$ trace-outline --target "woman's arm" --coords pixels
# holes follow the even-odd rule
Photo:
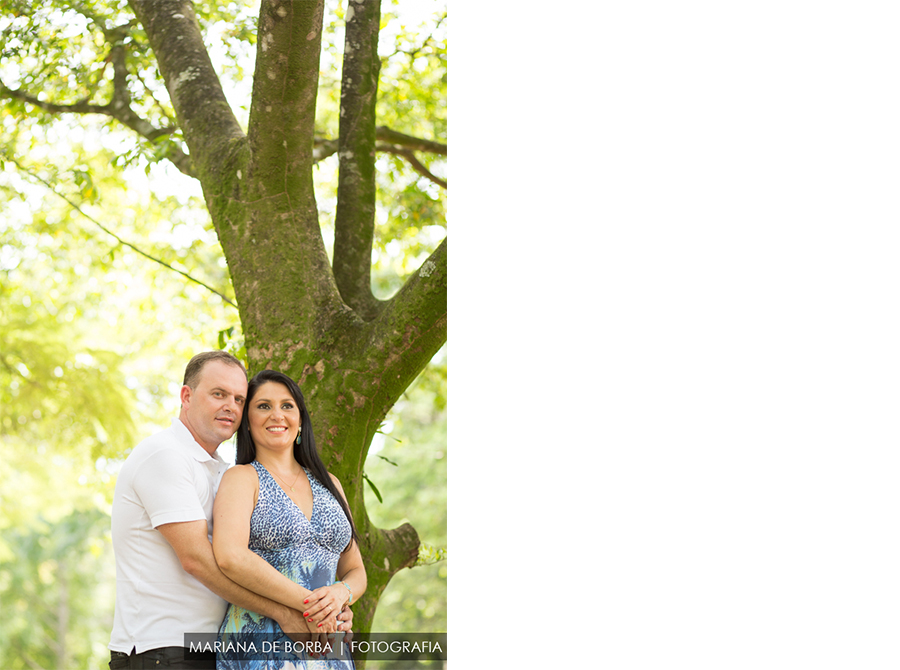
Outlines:
[[[339,559],[336,572],[338,581],[334,584],[322,587],[313,591],[304,601],[307,608],[301,610],[309,622],[314,623],[320,626],[323,620],[339,612],[344,605],[355,603],[365,591],[367,586],[367,577],[359,548],[356,540],[352,540]],[[334,475],[330,475],[339,492],[346,502],[346,497],[339,481]]]
[[[301,612],[277,602],[267,599],[240,586],[223,574],[215,561],[212,547],[208,541],[206,520],[201,520],[163,524],[156,528],[171,545],[186,572],[192,575],[213,592],[229,602],[277,621],[283,630],[289,633],[295,641],[302,641],[306,638],[297,638],[294,634],[313,633],[312,626],[301,616]]]
[[[304,612],[306,607],[305,601],[311,592],[281,573],[261,557],[249,549],[250,521],[256,502],[259,484],[257,472],[250,464],[230,468],[224,475],[215,498],[213,521],[213,548],[216,561],[221,571],[232,580],[249,590],[277,602]]]

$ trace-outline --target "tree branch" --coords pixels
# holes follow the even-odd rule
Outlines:
[[[417,531],[407,522],[394,529],[378,529],[366,518],[358,527],[362,532],[360,547],[366,567],[368,583],[366,592],[358,602],[354,601],[353,607],[356,618],[360,621],[371,621],[380,598],[391,577],[405,567],[413,567],[417,558],[420,541]],[[363,510],[355,507],[351,512],[355,518],[362,518]],[[383,560],[372,560],[376,555]]]
[[[105,61],[113,64],[113,90],[110,102],[103,104],[90,103],[90,91],[87,98],[72,104],[60,104],[44,101],[19,89],[11,89],[0,82],[0,97],[7,97],[20,100],[53,114],[73,113],[78,114],[99,114],[111,117],[150,141],[154,141],[175,131],[174,127],[157,128],[137,114],[131,106],[132,97],[128,87],[128,73],[126,63],[126,48],[124,42],[128,30],[134,22],[108,29],[103,26],[99,17],[86,13],[79,7],[75,7],[97,25],[111,45],[110,52]],[[189,176],[196,177],[190,157],[175,144],[170,142],[166,148],[165,157],[169,160],[183,173]]]
[[[107,28],[106,23],[107,18],[96,13],[82,2],[71,0],[66,4],[72,9],[86,18],[99,30],[103,32],[108,42],[112,43],[119,39],[123,39],[129,29],[138,23],[135,18],[123,24],[112,28]]]
[[[435,34],[441,25],[447,18],[447,14],[446,11],[437,21],[429,34],[418,46],[411,50],[405,50],[398,48],[383,60],[389,60],[394,56],[401,54],[407,55],[410,59],[414,59],[425,47],[433,39]]]
[[[124,125],[151,141],[175,131],[175,127],[156,128],[137,114],[131,107],[132,98],[127,85],[126,49],[122,41],[118,40],[114,44],[109,55],[114,69],[114,89],[111,103],[109,104],[110,114]],[[171,142],[167,144],[165,156],[171,162],[184,174],[197,178],[190,157],[186,154],[175,144]]]
[[[323,0],[308,0],[301,2],[278,2],[274,0],[263,0],[260,7],[257,49],[248,131],[252,160],[251,166],[252,180],[256,180],[264,191],[256,197],[267,197],[276,193],[288,193],[292,200],[292,207],[315,210],[312,178],[314,125],[324,7]]]
[[[378,126],[376,133],[377,139],[386,143],[412,150],[438,154],[447,156],[447,145],[445,144],[408,135],[393,130],[385,126]]]
[[[381,144],[376,145],[376,150],[391,153],[399,153],[408,150],[447,155],[447,145],[432,141],[403,134],[384,126],[377,126],[376,131],[376,140],[381,140]],[[314,139],[314,160],[317,162],[332,155],[338,151],[338,140],[318,137]]]
[[[217,295],[226,303],[236,308],[236,303],[220,292],[201,281],[161,260],[145,252],[136,246],[124,240],[87,213],[66,196],[58,192],[51,183],[21,165],[16,159],[4,154],[6,159],[12,163],[20,170],[42,184],[53,194],[67,203],[70,207],[97,226],[103,231],[114,238],[118,243],[131,249],[142,256],[164,267],[177,273]]]
[[[128,0],[147,35],[191,154],[193,173],[206,187],[217,183],[216,176],[230,163],[229,158],[238,147],[234,141],[244,139],[244,135],[226,99],[204,44],[191,0]]]
[[[407,160],[415,170],[441,187],[447,189],[447,182],[430,172],[427,167],[416,158],[413,151],[422,151],[447,156],[447,145],[406,135],[393,131],[381,125],[376,132],[376,138],[380,140],[399,140],[399,143],[379,143],[374,146],[377,152],[390,153],[401,156]],[[338,140],[321,138],[316,138],[314,142],[313,158],[314,162],[318,162],[338,152]]]
[[[418,173],[424,176],[441,187],[445,189],[447,188],[447,182],[431,173],[426,166],[419,161],[411,150],[395,150],[391,152],[403,157],[404,157]]]
[[[73,113],[82,114],[97,113],[112,116],[108,105],[99,105],[90,103],[85,100],[80,101],[76,103],[67,105],[61,105],[40,100],[18,89],[11,89],[0,81],[0,97],[6,97],[20,100],[52,113]]]
[[[314,163],[319,162],[338,152],[338,139],[327,139],[319,137],[314,138],[313,159]]]
[[[376,134],[375,111],[380,63],[377,51],[380,26],[380,0],[350,1],[347,6],[344,54],[342,72],[339,133],[339,161],[338,203],[336,208],[333,271],[338,288],[345,303],[368,321],[380,312],[381,304],[371,293],[371,258],[374,235],[376,194],[375,177],[375,152]]]
[[[446,341],[447,330],[447,242],[446,237],[432,254],[406,282],[399,292],[392,298],[384,303],[384,308],[372,325],[375,333],[374,342],[375,350],[388,352],[381,374],[382,378],[404,390],[416,377]]]

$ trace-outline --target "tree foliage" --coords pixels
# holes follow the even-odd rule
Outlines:
[[[4,625],[0,631],[0,667],[14,669],[98,667],[107,653],[106,646],[112,619],[114,595],[114,568],[109,528],[109,501],[115,480],[104,467],[97,467],[87,451],[64,450],[49,425],[39,423],[30,429],[28,438],[0,433],[0,454],[5,466],[0,472],[0,600],[3,604]]]

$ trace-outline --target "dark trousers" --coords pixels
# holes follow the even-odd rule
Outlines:
[[[135,648],[130,655],[122,652],[111,651],[110,670],[143,670],[159,668],[168,668],[186,670],[216,670],[216,654],[212,652],[190,652],[191,660],[184,659],[187,651],[184,647],[165,647],[145,651],[139,654],[134,653]]]

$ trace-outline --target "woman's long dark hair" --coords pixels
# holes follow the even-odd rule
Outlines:
[[[352,540],[359,540],[347,504],[332,480],[317,452],[311,421],[301,389],[289,376],[275,370],[263,370],[254,376],[249,382],[242,420],[237,433],[236,464],[247,464],[256,459],[256,449],[249,428],[249,418],[250,404],[259,388],[263,383],[272,382],[284,385],[297,403],[300,411],[301,430],[300,428],[301,441],[299,445],[294,441],[293,454],[296,461],[302,466],[310,470],[315,477],[334,497],[340,505],[351,527]]]

